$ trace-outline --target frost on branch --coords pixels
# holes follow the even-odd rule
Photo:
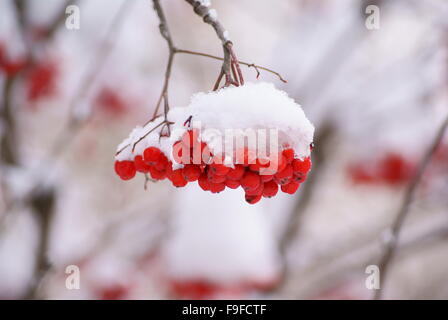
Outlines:
[[[156,180],[169,179],[176,187],[183,187],[189,182],[198,181],[202,189],[216,193],[222,191],[227,187],[234,189],[241,186],[245,191],[248,203],[257,203],[262,196],[271,197],[277,193],[279,185],[284,192],[293,194],[305,179],[311,165],[310,155],[314,129],[301,108],[284,92],[267,83],[249,83],[243,86],[224,88],[216,92],[195,94],[187,107],[172,108],[168,114],[169,124],[160,116],[143,127],[138,127],[133,130],[128,138],[119,145],[117,154],[115,168],[118,175],[125,180],[133,178],[137,172],[148,173]],[[163,128],[170,125],[170,136],[165,136]]]

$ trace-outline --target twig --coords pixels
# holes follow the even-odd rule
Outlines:
[[[166,125],[170,126],[169,125],[173,124],[173,122],[171,122],[164,120],[146,133],[141,137],[133,144],[132,151],[133,152],[137,144],[140,142],[147,136],[155,130],[160,127]],[[130,145],[126,146],[121,150],[120,150],[117,154],[121,152],[124,149]]]
[[[218,88],[220,79],[222,79],[222,74],[225,74],[225,86],[229,86],[231,83],[237,86],[245,83],[239,66],[239,62],[233,50],[233,45],[228,36],[228,33],[217,18],[216,10],[210,10],[208,6],[201,1],[195,0],[186,0],[193,8],[195,13],[201,17],[204,22],[212,26],[222,43],[224,54],[223,64],[218,79]],[[234,66],[238,74],[232,75],[231,71]]]
[[[252,67],[256,70],[257,74],[257,78],[258,78],[260,74],[259,70],[263,70],[272,74],[276,75],[279,79],[281,81],[287,84],[287,80],[284,79],[281,75],[281,74],[271,69],[252,63],[245,62],[238,59],[238,63],[244,65],[248,67]],[[181,53],[200,56],[206,57],[217,60],[223,61],[224,59],[221,57],[215,56],[210,54],[193,51],[181,49],[177,49],[176,53]]]
[[[381,289],[375,291],[374,299],[376,300],[381,299],[384,288],[387,278],[388,270],[397,248],[398,240],[404,222],[409,212],[410,206],[413,201],[416,191],[429,164],[434,154],[439,146],[448,127],[448,116],[447,116],[438,131],[428,151],[425,153],[416,173],[406,189],[402,204],[392,225],[390,239],[386,244],[385,250],[379,262],[379,269],[381,272]]]
[[[164,118],[165,122],[169,122],[168,121],[167,117],[169,109],[168,94],[169,84],[173,62],[176,51],[176,48],[172,39],[166,18],[162,8],[159,0],[153,0],[153,6],[159,18],[159,28],[161,36],[166,40],[168,47],[169,51],[169,55],[165,73],[165,77],[163,86],[161,94],[153,114],[153,118],[155,118],[158,112],[162,100],[163,98],[164,104]],[[169,123],[168,125],[168,132],[170,132]]]

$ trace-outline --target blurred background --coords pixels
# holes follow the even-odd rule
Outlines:
[[[262,71],[258,80],[254,69],[242,66],[246,81],[272,82],[296,100],[316,127],[312,174],[294,196],[283,194],[251,206],[243,201],[242,190],[228,190],[215,196],[192,186],[176,190],[168,182],[150,183],[145,191],[143,176],[124,183],[113,171],[115,148],[135,126],[144,124],[151,117],[162,87],[168,49],[158,30],[159,21],[149,0],[18,0],[0,1],[0,196],[0,299],[183,299],[187,298],[359,299],[372,299],[375,290],[366,289],[367,265],[378,265],[405,191],[448,112],[448,3],[443,0],[358,1],[354,0],[211,1],[229,34],[239,59],[277,70],[289,83],[283,83],[274,75]],[[448,299],[448,137],[444,138],[429,165],[412,203],[382,292],[385,299]],[[161,0],[176,47],[222,56],[222,47],[212,28],[201,21],[187,2],[180,0]],[[171,106],[186,106],[193,93],[212,89],[222,63],[204,57],[176,54],[169,93]],[[74,3],[79,10],[79,29],[66,28],[66,7]],[[375,28],[371,29],[367,5],[375,5],[380,9]],[[67,278],[73,275],[73,265],[80,273],[79,289],[67,287]]]

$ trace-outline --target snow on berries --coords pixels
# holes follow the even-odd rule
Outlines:
[[[314,128],[299,105],[289,98],[286,93],[277,89],[272,84],[262,83],[248,83],[239,87],[229,87],[213,92],[196,94],[187,107],[174,108],[169,111],[166,119],[162,116],[157,117],[142,127],[136,127],[127,138],[119,145],[115,159],[115,171],[122,180],[132,179],[138,173],[148,175],[155,180],[168,180],[176,187],[183,187],[190,183],[197,183],[202,190],[214,193],[223,192],[226,188],[243,190],[245,200],[252,205],[264,198],[274,197],[280,191],[289,194],[294,194],[305,180],[311,167],[310,157]]]

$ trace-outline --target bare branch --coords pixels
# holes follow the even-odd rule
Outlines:
[[[159,29],[162,36],[167,42],[169,51],[169,55],[166,69],[164,82],[161,94],[153,114],[153,118],[156,117],[162,100],[163,98],[164,104],[164,118],[166,124],[167,122],[168,133],[170,133],[170,125],[167,118],[169,109],[168,94],[169,84],[173,62],[175,53],[176,53],[176,48],[172,39],[167,22],[167,21],[159,0],[153,0],[153,6],[159,18]]]
[[[257,78],[258,78],[260,74],[259,70],[263,70],[273,74],[277,76],[282,82],[287,83],[287,80],[284,79],[281,75],[281,74],[271,69],[252,63],[245,62],[238,59],[238,63],[244,65],[248,67],[252,67],[256,70],[257,74]],[[181,53],[200,56],[206,57],[217,60],[223,61],[225,59],[224,58],[205,53],[198,52],[194,51],[181,49],[177,49],[176,53]]]
[[[433,156],[440,144],[448,127],[448,115],[440,127],[430,147],[424,156],[415,175],[409,184],[405,192],[405,195],[401,206],[391,228],[390,241],[387,242],[385,250],[379,262],[379,268],[381,272],[381,290],[376,290],[374,297],[374,299],[381,299],[384,288],[387,278],[388,270],[397,248],[398,240],[404,222],[409,212],[410,206],[414,199],[415,194],[421,182],[423,176]]]
[[[186,0],[193,8],[194,12],[202,18],[204,22],[212,26],[221,42],[223,47],[224,55],[223,64],[218,79],[222,78],[221,74],[225,74],[225,86],[229,86],[231,83],[237,86],[245,83],[239,66],[239,62],[233,50],[233,45],[226,30],[217,18],[216,11],[203,4],[203,2],[196,0]],[[237,72],[234,76],[231,71],[234,66]],[[218,86],[219,88],[219,81]]]

